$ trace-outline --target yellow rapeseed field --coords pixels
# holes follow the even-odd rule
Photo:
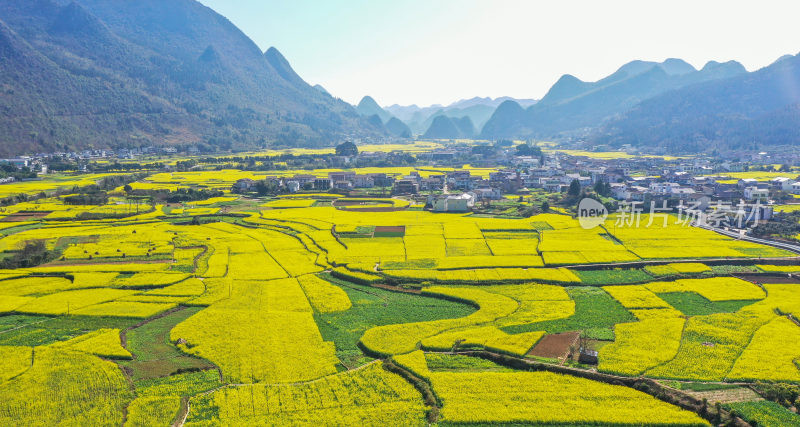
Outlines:
[[[325,377],[319,380],[305,383],[286,385],[254,385],[222,388],[209,395],[197,397],[192,400],[192,406],[198,409],[190,414],[187,425],[268,425],[272,426],[293,425],[376,425],[425,426],[425,409],[421,396],[417,390],[402,378],[383,369],[380,362],[374,362],[359,369]],[[205,418],[205,413],[213,413],[211,417]]]
[[[53,294],[36,298],[29,302],[15,309],[15,311],[22,313],[53,315],[62,315],[73,314],[80,309],[94,305],[110,301],[132,295],[135,291],[101,288],[96,289],[88,289],[60,292]]]
[[[337,372],[335,366],[338,361],[335,356],[333,344],[322,339],[313,318],[311,306],[296,279],[283,279],[264,282],[232,281],[232,297],[211,304],[207,308],[179,324],[169,333],[172,341],[183,339],[190,343],[183,350],[208,359],[220,366],[225,377],[232,382],[292,382],[314,379]]]
[[[728,380],[743,381],[775,381],[800,382],[800,371],[796,363],[800,356],[800,327],[785,317],[777,317],[758,330],[727,376]]]
[[[328,313],[348,310],[352,305],[350,300],[346,293],[340,288],[314,275],[306,275],[297,278],[298,282],[303,289],[307,298],[316,311],[320,313]]]
[[[0,346],[0,384],[23,373],[30,368],[33,358],[33,350],[31,347],[13,346]]]
[[[605,346],[599,351],[599,370],[622,375],[638,375],[649,369],[674,358],[678,351],[685,320],[680,318],[670,318],[668,319],[657,319],[643,320],[639,322],[618,324],[615,327],[615,342]]]
[[[786,252],[680,224],[674,216],[637,227],[621,224],[614,214],[600,227],[587,231],[565,211],[515,219],[466,214],[439,214],[419,209],[421,198],[306,193],[270,198],[230,195],[230,185],[243,178],[285,177],[300,173],[323,177],[342,169],[290,170],[275,171],[205,170],[206,164],[187,172],[154,173],[130,186],[141,190],[191,188],[220,189],[225,196],[176,204],[134,204],[117,188],[106,205],[76,206],[52,196],[0,208],[0,252],[9,259],[32,242],[41,242],[54,255],[41,265],[0,272],[0,400],[0,425],[121,425],[161,425],[175,423],[184,396],[192,400],[186,425],[426,425],[437,414],[423,403],[422,395],[390,365],[369,357],[389,357],[427,382],[437,398],[441,425],[491,423],[569,425],[707,425],[699,417],[634,390],[556,374],[490,368],[473,370],[467,357],[444,356],[430,371],[422,350],[481,349],[524,358],[545,334],[565,331],[604,332],[608,341],[600,348],[598,370],[623,375],[701,381],[800,381],[797,367],[799,330],[785,315],[800,317],[800,297],[795,285],[767,284],[762,287],[733,277],[708,277],[726,270],[686,259],[788,256]],[[3,186],[4,190],[34,193],[93,183],[105,175],[57,176]],[[733,312],[690,316],[675,309],[681,303],[659,293],[695,293],[709,300],[708,313],[745,305]],[[665,265],[608,270],[610,282],[602,282],[602,275],[568,266],[662,259]],[[384,173],[396,177],[416,172],[428,177],[454,168],[353,168],[356,173]],[[603,299],[576,294],[568,287],[582,282],[604,287]],[[794,273],[793,266],[759,265],[762,271]],[[663,281],[626,286],[627,272],[639,284],[656,275]],[[466,166],[473,174],[486,177],[496,169]],[[120,331],[135,324],[135,329],[124,348]],[[427,150],[442,144],[417,142],[408,149]],[[154,364],[174,375],[151,378]],[[182,372],[197,363],[201,371]]]
[[[703,381],[722,381],[728,373],[757,330],[771,319],[762,316],[745,313],[722,313],[713,315],[692,317],[686,323],[679,349],[675,358],[657,367],[646,371],[646,375],[655,377]]]
[[[765,298],[765,294],[763,290],[756,285],[740,279],[731,277],[716,277],[718,278],[698,279],[683,279],[672,282],[654,282],[646,285],[647,290],[657,293],[682,292],[694,292],[701,295],[711,301],[748,300],[756,300]]]
[[[180,397],[176,396],[170,397],[152,396],[140,397],[133,400],[127,408],[127,416],[125,425],[133,427],[147,427],[169,423],[176,417],[181,407]]]
[[[459,349],[474,347],[484,348],[493,351],[510,354],[516,356],[524,356],[543,335],[544,331],[539,331],[510,335],[493,326],[484,326],[444,332],[422,340],[421,345],[423,349],[438,351],[449,351],[457,344]]]
[[[50,346],[54,348],[78,351],[96,355],[104,358],[123,359],[128,359],[132,358],[131,353],[122,347],[120,339],[120,330],[116,329],[100,329],[66,341],[57,343]]]
[[[443,403],[441,415],[443,421],[454,423],[527,423],[582,425],[601,424],[612,424],[631,425],[656,423],[660,425],[704,426],[709,424],[695,414],[670,405],[644,393],[626,387],[610,385],[589,380],[546,372],[430,372],[420,352],[394,357],[396,362],[430,381],[434,391]]]
[[[66,422],[73,425],[120,425],[123,420],[123,409],[129,400],[131,392],[122,372],[116,364],[85,353],[54,348],[36,347],[34,351],[33,365],[23,373],[11,380],[0,383],[0,425],[56,425]]]

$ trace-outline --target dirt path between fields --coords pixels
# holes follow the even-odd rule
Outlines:
[[[188,418],[189,413],[190,409],[189,397],[183,396],[181,399],[181,406],[179,414],[176,418],[175,422],[173,422],[172,427],[182,427],[185,423]]]
[[[14,331],[20,329],[33,325],[45,322],[51,320],[53,320],[53,318],[47,318],[39,321],[26,324],[10,329],[2,331],[0,331],[0,335],[1,334]]]

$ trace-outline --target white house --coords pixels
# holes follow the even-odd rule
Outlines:
[[[476,196],[476,201],[487,200],[498,200],[503,198],[502,192],[495,188],[479,188],[472,191]]]
[[[585,177],[578,174],[566,174],[560,178],[561,183],[565,186],[569,186],[573,181],[577,180],[582,187],[586,187],[592,185],[592,179],[589,177]]]
[[[791,191],[794,180],[787,177],[777,177],[770,180],[773,187],[782,191]]]
[[[680,185],[678,183],[668,182],[655,182],[650,184],[649,188],[651,193],[655,195],[671,195],[674,189],[680,188]]]
[[[432,201],[433,211],[436,212],[468,212],[474,205],[475,200],[473,195],[465,193],[460,195],[450,195],[437,198]]]
[[[542,181],[542,186],[546,192],[556,193],[561,192],[564,186],[559,180],[555,179],[546,179]]]
[[[612,197],[618,200],[627,200],[628,196],[628,191],[627,186],[623,183],[610,183]]]
[[[744,190],[744,198],[750,201],[755,200],[759,200],[766,201],[769,196],[769,189],[763,189],[756,187],[746,187]]]
[[[800,194],[800,181],[792,183],[790,192],[791,191],[794,194]]]
[[[290,193],[294,193],[298,192],[300,188],[300,184],[299,181],[293,180],[288,180],[290,181],[286,181],[286,185],[287,189]]]

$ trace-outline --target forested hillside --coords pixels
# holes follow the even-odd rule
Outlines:
[[[121,0],[81,0],[74,2],[0,0],[0,127],[0,155],[5,156],[24,152],[155,145],[196,145],[208,151],[284,145],[325,146],[349,135],[380,135],[349,105],[306,84],[277,50],[271,47],[266,53],[226,19],[194,0],[142,0],[134,2]]]

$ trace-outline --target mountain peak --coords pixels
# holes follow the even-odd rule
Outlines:
[[[439,115],[434,118],[430,126],[423,136],[423,138],[440,139],[450,139],[467,138],[471,137],[474,132],[471,120],[466,116],[460,119],[454,119],[444,115]]]
[[[515,101],[511,100],[506,100],[498,106],[496,111],[500,112],[513,113],[520,113],[525,112],[523,108],[520,104]]]
[[[284,60],[286,59],[283,56],[277,48],[273,46],[270,46],[265,52],[265,56],[269,57],[272,56],[278,57]]]
[[[561,84],[583,83],[583,81],[578,78],[577,77],[570,74],[563,74],[559,79],[556,84],[562,83]]]
[[[544,105],[557,103],[564,100],[571,98],[578,95],[586,90],[587,84],[571,74],[563,74],[558,80],[541,100],[540,103]]]
[[[652,61],[636,60],[631,61],[623,65],[614,73],[598,82],[604,84],[609,84],[652,71],[654,68],[658,68],[669,76],[678,76],[687,74],[698,71],[692,65],[681,59],[675,58],[669,58],[660,63]]]
[[[79,34],[95,36],[104,36],[106,37],[110,35],[110,30],[100,20],[79,4],[73,1],[61,9],[50,28],[50,32],[54,34]]]
[[[287,59],[280,53],[278,49],[270,46],[264,54],[264,57],[270,66],[285,80],[295,86],[306,86],[307,84],[293,69]]]
[[[672,75],[682,75],[691,73],[697,71],[692,65],[681,59],[675,58],[669,58],[660,64],[660,66],[667,74]]]
[[[330,96],[330,94],[323,86],[319,84],[316,84],[312,87],[322,93]]]
[[[380,108],[379,104],[372,97],[368,95],[362,97],[357,107],[376,107]]]
[[[625,74],[629,77],[645,72],[659,64],[651,61],[634,60],[625,64],[618,69],[612,76],[619,74]]]
[[[391,114],[384,110],[372,97],[367,95],[368,96],[364,96],[356,107],[356,111],[363,116],[367,116],[378,115],[384,123],[388,121],[391,117]]]
[[[733,60],[722,63],[717,61],[712,60],[706,63],[701,70],[701,72],[706,73],[712,72],[717,74],[722,73],[730,75],[742,74],[747,72],[745,68],[742,64],[738,62]]]
[[[264,56],[267,60],[273,67],[282,68],[291,67],[287,59],[283,56],[277,48],[273,47],[269,47],[264,53]]]

